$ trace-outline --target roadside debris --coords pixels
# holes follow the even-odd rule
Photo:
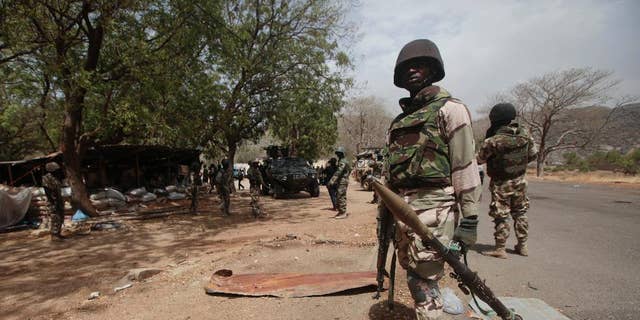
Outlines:
[[[98,291],[94,291],[96,292],[93,292],[89,295],[88,300],[92,300],[96,299],[100,296],[100,292]]]
[[[128,271],[128,273],[120,280],[135,281],[142,281],[152,277],[157,274],[158,274],[165,271],[161,269],[149,268],[136,268]]]
[[[127,284],[120,286],[114,288],[114,292],[116,292],[124,290],[133,286],[132,285],[131,283],[127,283]]]

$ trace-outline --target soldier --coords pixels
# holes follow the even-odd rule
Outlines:
[[[345,158],[345,152],[343,146],[336,149],[335,153],[338,158],[338,164],[337,168],[335,172],[332,176],[329,182],[328,186],[336,189],[336,204],[338,212],[334,217],[336,219],[343,219],[348,217],[346,210],[346,200],[349,176],[351,171],[351,167],[349,163]]]
[[[515,107],[508,103],[501,103],[493,106],[489,116],[491,123],[477,157],[479,163],[487,162],[487,175],[491,178],[489,186],[492,198],[489,214],[494,220],[495,228],[495,250],[483,252],[483,254],[503,259],[507,258],[505,247],[510,230],[508,220],[510,214],[513,219],[517,242],[515,252],[523,256],[528,256],[527,242],[528,234],[528,221],[526,213],[529,207],[529,201],[526,194],[527,184],[525,177],[527,164],[535,159],[537,151],[534,141],[527,131],[515,121],[516,115]]]
[[[262,188],[264,185],[264,181],[261,173],[259,168],[259,164],[257,160],[251,161],[251,165],[247,172],[247,176],[249,180],[250,184],[250,188],[251,202],[252,212],[255,218],[262,217],[265,215],[260,205],[260,196]]]
[[[192,213],[196,213],[198,204],[198,198],[199,186],[202,183],[200,173],[200,164],[197,160],[191,165],[190,180],[191,201],[190,212]]]
[[[220,207],[222,211],[222,213],[228,216],[230,215],[229,208],[230,210],[230,185],[232,182],[231,176],[229,170],[230,163],[228,159],[223,159],[221,167],[218,171],[215,178],[216,187],[221,203]]]
[[[481,191],[476,161],[474,157],[474,142],[469,111],[462,102],[454,98],[445,90],[432,84],[443,79],[445,74],[441,57],[437,46],[429,40],[419,39],[406,44],[399,53],[394,71],[394,84],[409,91],[410,96],[399,100],[403,112],[393,120],[389,129],[386,149],[388,153],[384,168],[386,184],[412,206],[421,220],[444,245],[454,241],[461,244],[464,249],[476,242],[477,216],[476,206]],[[401,222],[397,222],[395,236],[396,246],[400,265],[407,270],[408,287],[414,300],[417,319],[438,319],[442,313],[443,304],[439,289],[438,282],[444,275],[444,261],[411,230]],[[455,227],[454,206],[459,206],[462,214],[460,225]]]
[[[383,166],[383,157],[378,150],[377,152],[376,150],[374,158],[374,162],[371,166],[372,169],[371,174],[375,177],[379,178],[382,176]],[[373,197],[371,201],[369,202],[372,204],[378,203],[378,196],[376,192],[373,192]]]
[[[42,184],[46,194],[49,204],[52,208],[50,219],[51,223],[50,232],[52,240],[62,240],[61,229],[64,222],[64,201],[61,194],[61,188],[62,184],[56,175],[57,175],[61,167],[55,162],[50,162],[45,165],[46,173],[42,179]]]
[[[335,158],[331,158],[328,163],[327,169],[326,167],[325,170],[325,179],[324,183],[327,188],[332,204],[332,208],[333,210],[337,210],[337,202],[336,195],[337,191],[335,186],[331,186],[329,185],[329,181],[337,169],[337,159]]]

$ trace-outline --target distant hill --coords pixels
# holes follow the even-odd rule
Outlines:
[[[640,103],[636,103],[623,106],[612,114],[610,120],[596,140],[587,149],[575,151],[582,155],[586,155],[598,150],[606,151],[613,150],[618,150],[623,153],[635,148],[640,148]],[[571,125],[571,123],[588,124],[595,123],[607,117],[611,111],[611,108],[595,106],[591,107],[571,109],[571,122],[563,122],[563,126]],[[484,117],[473,122],[474,135],[478,143],[482,141],[490,124],[488,118]],[[562,154],[572,150],[563,150],[551,155],[550,161],[551,163],[563,160]],[[552,142],[557,137],[557,133],[552,132],[550,137]]]

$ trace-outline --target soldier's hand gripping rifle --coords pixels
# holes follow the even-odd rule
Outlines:
[[[487,285],[480,279],[478,275],[461,262],[458,254],[451,251],[438,240],[419,219],[411,207],[399,196],[375,179],[372,179],[372,185],[380,198],[395,218],[409,226],[422,240],[441,255],[446,263],[452,267],[459,280],[477,296],[484,301],[504,320],[523,320],[521,316],[508,309],[493,293]]]

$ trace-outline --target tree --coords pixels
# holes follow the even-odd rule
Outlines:
[[[592,143],[602,129],[620,106],[629,102],[628,98],[618,101],[605,118],[591,119],[587,121],[576,118],[571,111],[576,108],[592,106],[605,105],[613,100],[610,95],[620,82],[612,79],[612,72],[593,70],[589,68],[580,68],[548,73],[542,76],[533,78],[524,83],[515,86],[511,92],[511,97],[519,111],[520,120],[530,128],[539,146],[539,153],[537,159],[537,175],[542,177],[546,158],[553,152],[566,149],[582,148]]]
[[[345,148],[349,152],[359,153],[364,147],[381,147],[385,145],[386,141],[386,134],[393,117],[385,110],[381,101],[377,98],[373,96],[358,97],[351,100],[343,110],[339,122],[340,142]]]
[[[82,158],[89,147],[99,144],[116,143],[135,135],[144,136],[140,120],[146,119],[153,113],[151,101],[145,101],[165,81],[157,75],[171,75],[172,62],[178,60],[181,51],[171,51],[174,40],[183,38],[178,35],[190,17],[188,2],[174,1],[169,3],[161,0],[136,1],[44,0],[29,0],[25,1],[2,1],[2,22],[0,29],[0,63],[5,74],[18,77],[24,82],[42,81],[42,97],[50,107],[61,115],[60,138],[59,148],[63,154],[66,176],[72,190],[72,202],[90,215],[95,215],[96,211],[89,201],[81,175]],[[191,46],[184,46],[179,49],[185,49]]]
[[[210,143],[216,147],[224,150],[228,158],[233,162],[239,144],[247,140],[256,141],[268,128],[270,120],[292,123],[283,119],[287,116],[280,110],[292,110],[293,105],[306,110],[312,105],[304,99],[315,97],[318,85],[330,84],[334,88],[349,80],[340,74],[340,68],[348,63],[348,56],[339,50],[337,42],[343,32],[347,32],[342,21],[345,13],[340,4],[331,1],[317,0],[304,1],[264,0],[248,1],[230,0],[222,2],[222,10],[214,3],[203,3],[199,5],[201,20],[209,27],[210,33],[205,34],[207,38],[206,60],[211,66],[210,81],[219,89],[216,94],[219,103],[211,114]]]

